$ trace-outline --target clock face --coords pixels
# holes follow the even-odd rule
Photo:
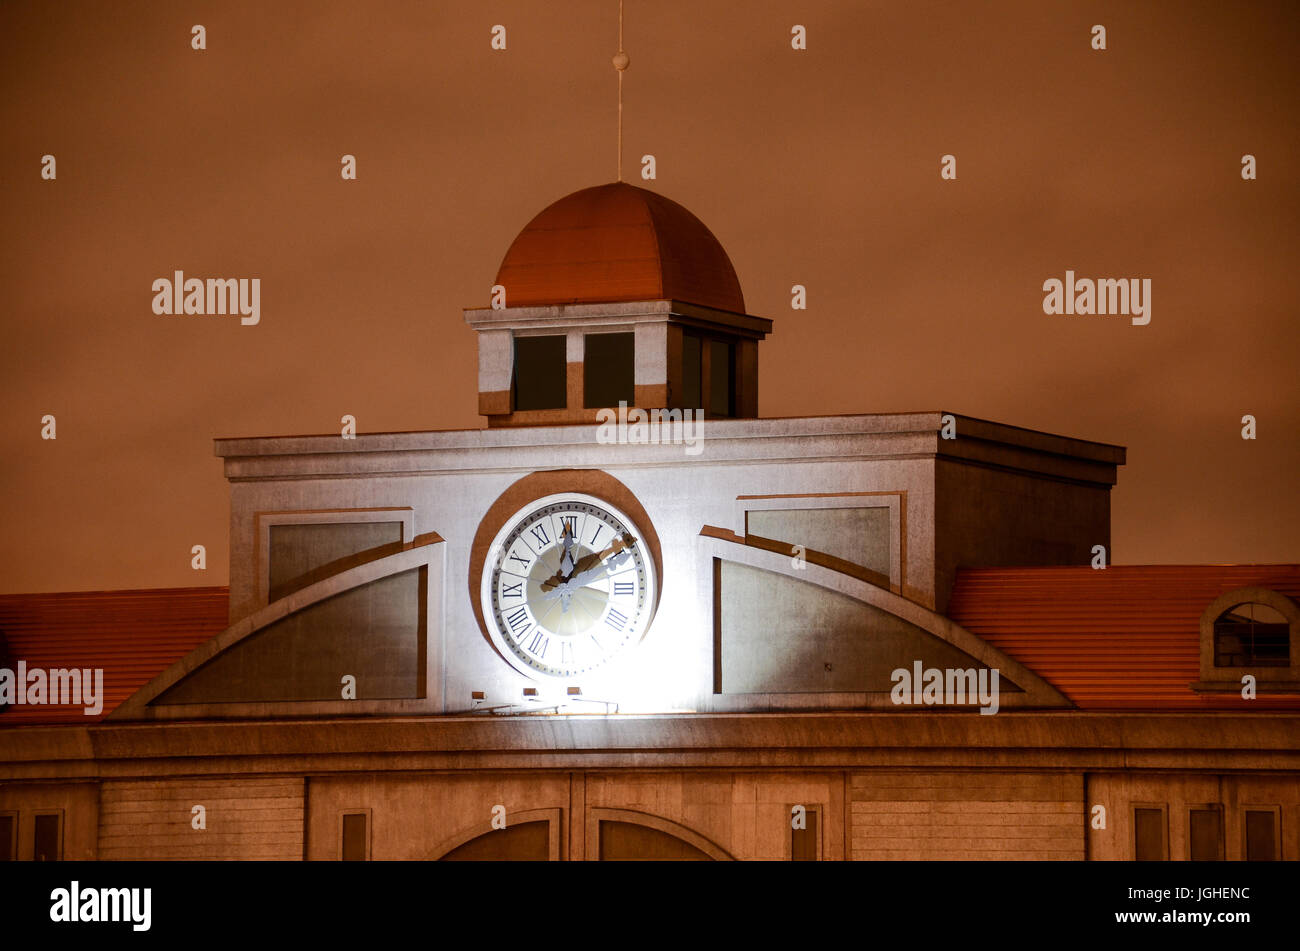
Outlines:
[[[655,602],[654,562],[633,522],[603,500],[580,494],[563,494],[536,500],[507,521],[492,545],[483,573],[482,602],[484,617],[495,645],[511,665],[529,677],[570,678],[592,671],[641,639],[650,622]]]

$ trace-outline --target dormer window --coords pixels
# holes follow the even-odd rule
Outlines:
[[[1300,606],[1290,597],[1264,587],[1245,587],[1226,592],[1214,600],[1203,612],[1200,627],[1200,681],[1192,684],[1194,690],[1208,692],[1235,692],[1244,690],[1247,677],[1253,678],[1257,696],[1300,692]]]
[[[1287,667],[1290,663],[1290,626],[1287,619],[1280,611],[1266,604],[1252,602],[1235,605],[1218,616],[1213,625],[1214,649],[1214,663],[1216,667]]]

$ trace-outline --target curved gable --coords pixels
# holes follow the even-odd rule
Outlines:
[[[979,706],[991,714],[1003,707],[1070,707],[1070,701],[1045,679],[953,621],[870,581],[777,551],[746,544],[744,539],[723,529],[705,527],[700,536],[700,561],[709,577],[701,579],[714,606],[714,707],[722,709],[751,709],[755,706],[790,708],[954,706],[960,708]]]
[[[443,539],[430,533],[395,554],[383,555],[282,596],[191,651],[140,689],[112,714],[112,719],[163,719],[211,716],[238,717],[315,714],[441,712],[441,632],[428,629],[427,618],[440,616],[434,608],[441,596]]]

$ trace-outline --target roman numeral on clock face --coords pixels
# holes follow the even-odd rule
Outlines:
[[[533,637],[527,648],[532,653],[540,659],[544,659],[549,643],[549,637],[544,636],[540,629],[535,632]]]
[[[525,630],[529,625],[529,620],[527,611],[525,607],[521,607],[505,618],[508,624],[512,633],[518,634],[520,630]]]
[[[561,665],[570,664],[575,663],[575,653],[572,644],[567,640],[563,640],[560,644],[561,651],[560,660]]]
[[[606,619],[606,623],[617,631],[621,632],[627,623],[628,618],[616,610],[611,609]]]
[[[577,533],[576,522],[577,516],[572,515],[561,516],[560,520],[564,529],[566,529],[571,537],[577,540]]]
[[[613,586],[614,590],[613,592],[615,596],[630,596],[634,594],[635,586],[633,582],[615,582]]]
[[[531,560],[522,558],[516,554],[512,553],[509,557],[510,559],[519,563],[522,568],[526,570],[531,562]]]
[[[538,551],[550,544],[550,540],[544,524],[540,524],[529,530],[536,541],[537,545]]]
[[[502,597],[508,597],[523,598],[522,590],[523,581],[513,584],[503,584]]]

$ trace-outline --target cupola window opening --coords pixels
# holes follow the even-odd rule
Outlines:
[[[680,401],[684,407],[695,408],[703,408],[702,398],[703,392],[703,338],[698,334],[687,331],[683,333],[682,348],[682,391],[680,395]]]
[[[735,417],[737,413],[736,380],[738,376],[736,367],[737,349],[734,341],[685,329],[682,334],[681,390],[679,402],[683,407],[703,410],[707,417]]]
[[[620,402],[635,406],[635,334],[631,332],[591,333],[584,335],[584,408],[618,407]]]
[[[564,409],[567,405],[566,335],[518,336],[514,339],[513,405],[516,410]]]
[[[709,342],[709,397],[708,414],[715,417],[722,416],[730,417],[735,415],[735,393],[734,382],[735,346],[731,342],[714,339]]]

